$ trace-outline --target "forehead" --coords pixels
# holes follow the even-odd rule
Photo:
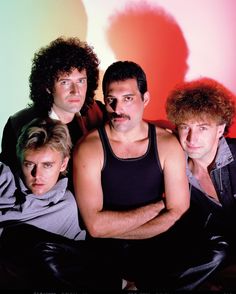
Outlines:
[[[136,79],[125,79],[127,80],[113,81],[111,82],[107,85],[106,92],[107,95],[117,92],[127,92],[127,91],[131,92],[135,92],[139,91]]]
[[[180,126],[181,124],[190,125],[207,125],[211,126],[216,125],[218,124],[216,119],[215,119],[208,114],[203,114],[201,115],[196,115],[198,116],[191,115],[191,117],[186,117],[182,119],[184,120],[180,120]]]
[[[86,76],[86,69],[79,70],[76,68],[71,69],[70,71],[66,72],[59,72],[57,76],[57,79],[63,78],[74,77],[82,77]]]
[[[199,120],[189,119],[191,120],[186,120],[181,122],[179,125],[182,126],[180,125],[185,125],[190,127],[205,126],[213,127],[218,125],[215,121],[211,120],[207,119],[209,120],[201,120],[197,119]]]
[[[40,162],[48,162],[60,160],[62,157],[62,153],[59,151],[55,149],[48,147],[41,147],[43,148],[33,149],[29,149],[24,152],[24,156],[23,156],[25,161]]]

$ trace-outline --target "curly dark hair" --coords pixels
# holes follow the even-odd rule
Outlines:
[[[90,47],[86,42],[82,42],[79,38],[73,37],[69,38],[59,37],[47,46],[40,49],[34,55],[31,72],[29,79],[30,91],[30,98],[35,106],[43,112],[49,112],[53,103],[53,95],[47,92],[47,88],[52,94],[55,79],[56,79],[62,74],[69,73],[74,69],[82,70],[85,69],[87,74],[87,82],[88,84],[85,102],[81,110],[81,114],[86,113],[89,106],[93,103],[94,99],[95,91],[98,87],[99,71],[98,67],[100,63],[97,56],[93,51],[93,47]]]
[[[235,114],[235,95],[220,83],[215,80],[206,77],[195,80],[179,84],[172,90],[167,98],[166,105],[166,111],[168,119],[177,126],[187,120],[198,118],[203,119],[208,118],[214,121],[218,124],[226,124],[224,135],[228,134],[230,126],[232,125]]]

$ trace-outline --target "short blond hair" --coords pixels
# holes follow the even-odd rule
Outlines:
[[[22,128],[20,135],[18,139],[16,148],[17,152],[17,155],[19,162],[22,162],[24,158],[24,153],[28,150],[35,150],[39,149],[43,147],[49,147],[60,152],[61,152],[63,159],[70,156],[72,144],[69,132],[67,126],[60,121],[49,118],[44,119],[36,118]]]

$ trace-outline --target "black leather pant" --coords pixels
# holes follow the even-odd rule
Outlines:
[[[0,240],[0,289],[8,290],[19,289],[39,291],[69,290],[84,291],[80,293],[86,293],[86,291],[101,290],[120,290],[122,281],[109,258],[105,260],[103,258],[104,254],[100,254],[95,250],[85,241],[74,241],[56,234],[51,233],[28,224],[19,224],[19,225],[8,227],[4,230]]]
[[[0,239],[0,289],[9,290],[17,289],[18,290],[53,290],[57,288],[55,282],[45,270],[44,266],[37,254],[37,249],[38,244],[46,242],[53,242],[65,244],[69,244],[72,242],[67,238],[49,232],[28,224],[22,224],[5,227]]]
[[[84,247],[79,244],[72,245],[53,243],[43,243],[38,246],[38,251],[47,269],[62,288],[76,289],[109,290],[121,290],[121,283],[122,278],[129,280],[134,281],[138,289],[144,291],[189,291],[196,290],[205,281],[213,275],[222,264],[226,256],[228,245],[220,236],[214,236],[208,240],[205,244],[197,244],[191,248],[187,247],[192,243],[187,244],[181,248],[175,247],[177,243],[166,243],[166,239],[159,238],[139,241],[115,240],[106,240],[102,239],[83,243]]]
[[[185,266],[176,276],[177,280],[176,285],[176,290],[182,291],[185,290],[191,291],[192,290],[196,290],[206,281],[217,273],[221,268],[223,266],[227,256],[228,250],[228,244],[222,236],[212,236],[204,246],[195,247],[194,250],[190,250],[190,253],[187,253],[185,257],[188,260],[185,262]]]
[[[74,290],[121,290],[122,277],[135,282],[139,290],[179,291],[186,290],[195,290],[205,281],[212,276],[223,263],[227,254],[228,246],[222,237],[214,236],[204,241],[196,239],[186,242],[187,238],[183,242],[175,236],[172,240],[168,234],[152,239],[133,241],[126,240],[104,239],[85,241],[73,241],[29,225],[25,224],[5,229],[1,237],[0,270],[0,289],[32,289],[51,290],[55,289]]]
[[[99,253],[96,249],[90,247],[89,243],[85,241],[74,241],[74,243],[68,244],[63,243],[47,242],[41,243],[36,247],[36,251],[44,267],[45,271],[49,274],[54,281],[54,283],[58,289],[92,291],[117,291],[121,290],[122,284],[122,280],[115,266],[112,261],[106,258],[104,260],[104,255]]]
[[[191,291],[196,290],[220,268],[224,262],[227,254],[228,245],[221,236],[216,236],[209,240],[205,243],[200,245],[199,243],[194,246],[190,243],[186,244],[175,242],[163,243],[161,245],[166,247],[161,247],[160,244],[156,243],[156,251],[161,250],[158,254],[154,254],[155,246],[154,244],[149,246],[149,250],[136,265],[139,269],[136,276],[136,285],[139,290],[146,291],[156,290],[157,291]]]

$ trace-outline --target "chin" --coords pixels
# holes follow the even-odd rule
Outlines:
[[[39,196],[44,194],[48,191],[44,191],[40,190],[41,191],[37,190],[32,190],[32,193],[35,195]]]
[[[192,153],[186,153],[189,155],[187,156],[193,159],[198,159],[202,157],[200,154]]]

